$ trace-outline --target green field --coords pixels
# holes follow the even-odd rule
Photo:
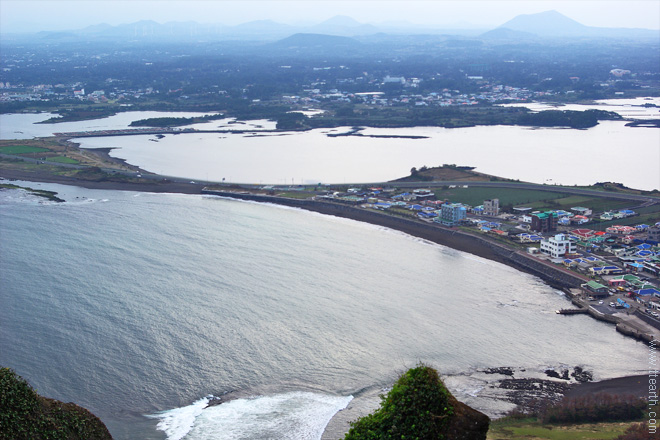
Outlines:
[[[532,207],[533,203],[543,205],[543,201],[550,201],[563,195],[558,192],[550,192],[546,191],[509,188],[500,188],[470,187],[469,182],[465,182],[468,188],[456,187],[458,188],[442,188],[435,190],[436,197],[440,200],[447,199],[451,202],[463,203],[473,206],[482,205],[484,200],[496,198],[500,199],[500,206],[504,206],[509,205],[514,206],[523,205]]]
[[[470,187],[469,182],[465,182],[468,188],[442,188],[435,190],[436,197],[441,200],[446,199],[452,202],[462,203],[472,206],[482,205],[484,200],[498,198],[500,202],[500,207],[507,211],[516,206],[525,206],[537,210],[563,209],[568,210],[573,207],[580,206],[589,208],[596,212],[626,208],[630,206],[630,202],[623,200],[607,199],[607,198],[565,194],[559,191],[548,191],[507,188]]]
[[[0,153],[5,154],[10,154],[14,155],[34,153],[48,152],[49,150],[45,148],[31,146],[25,145],[14,145],[10,146],[0,147]]]
[[[46,159],[50,162],[54,162],[68,164],[79,164],[80,162],[74,159],[69,158],[64,156],[57,156],[55,157],[50,157]]]

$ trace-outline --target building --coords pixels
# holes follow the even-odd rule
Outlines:
[[[462,220],[466,218],[466,214],[467,210],[462,204],[456,203],[447,203],[442,205],[440,215],[435,221],[437,221],[446,226],[454,226],[460,223]]]
[[[531,230],[538,232],[549,232],[557,230],[558,220],[558,215],[553,211],[549,211],[544,213],[535,213],[531,215],[532,219],[531,226]]]
[[[576,245],[566,234],[558,234],[542,241],[541,240],[540,247],[541,252],[549,255],[555,258],[559,258],[568,253],[569,254],[575,253],[576,249]]]
[[[647,238],[648,240],[660,242],[660,227],[656,226],[654,226],[647,229]]]
[[[587,283],[580,286],[586,293],[595,298],[603,298],[608,296],[608,287],[594,281],[590,281]]]
[[[483,215],[494,216],[500,215],[499,214],[499,199],[495,198],[495,199],[484,200],[483,207]]]

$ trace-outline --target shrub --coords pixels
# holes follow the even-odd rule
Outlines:
[[[453,414],[453,409],[449,403],[449,393],[440,379],[437,372],[429,367],[421,364],[414,368],[409,370],[400,377],[386,396],[381,396],[381,407],[372,414],[359,419],[351,424],[351,428],[344,440],[391,439],[436,439],[443,438],[442,431],[447,426],[449,417]]]

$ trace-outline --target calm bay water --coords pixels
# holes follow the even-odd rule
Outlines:
[[[199,196],[85,190],[73,187],[27,183],[31,186],[58,190],[67,203],[44,203],[18,190],[0,191],[0,304],[0,364],[14,368],[46,396],[79,403],[100,416],[117,439],[240,438],[318,438],[333,413],[358,401],[363,391],[388,386],[400,371],[422,360],[438,369],[459,399],[493,414],[509,407],[482,396],[474,374],[487,367],[514,366],[539,375],[545,368],[580,365],[593,371],[597,379],[645,372],[647,347],[617,334],[612,327],[584,316],[564,317],[553,312],[568,303],[560,294],[533,277],[489,261],[382,228],[293,209]],[[231,393],[239,399],[202,411],[205,396]]]
[[[624,121],[602,121],[598,126],[585,130],[504,126],[484,126],[456,129],[425,127],[394,129],[364,129],[364,135],[426,136],[426,139],[355,137],[328,137],[327,134],[346,132],[349,128],[323,129],[291,133],[258,133],[264,129],[274,128],[274,122],[261,120],[242,123],[225,119],[191,126],[200,129],[211,130],[216,129],[255,130],[249,133],[206,133],[167,135],[161,140],[149,135],[76,139],[85,148],[114,148],[111,154],[149,171],[165,175],[201,180],[270,184],[343,183],[388,181],[408,175],[412,167],[454,164],[474,166],[479,172],[537,183],[573,185],[588,185],[598,182],[613,181],[634,188],[647,190],[660,189],[660,129],[644,127],[626,127]],[[0,137],[5,138],[44,136],[59,132],[125,128],[134,120],[171,114],[154,112],[129,112],[94,121],[34,125],[34,121],[47,119],[47,115],[0,115]],[[641,108],[644,103],[660,104],[660,98],[624,101],[616,106],[611,100],[594,106],[566,106],[561,109],[581,110],[596,108],[619,112],[622,116],[645,119],[658,117],[658,108]],[[553,108],[542,104],[524,104],[535,111]],[[188,113],[173,113],[172,116],[192,116]]]

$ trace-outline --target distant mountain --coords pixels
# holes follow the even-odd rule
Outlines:
[[[588,27],[577,22],[554,10],[535,14],[520,15],[508,21],[499,27],[521,32],[525,32],[541,36],[555,36],[582,35],[588,32]]]
[[[660,39],[660,31],[640,29],[623,29],[599,28],[586,26],[555,11],[547,11],[538,14],[520,15],[492,30],[484,33],[485,29],[469,28],[466,23],[464,29],[413,25],[405,22],[387,23],[376,25],[361,23],[348,16],[336,16],[316,25],[288,25],[269,20],[254,21],[234,26],[218,24],[202,24],[195,22],[170,22],[161,24],[151,20],[146,20],[114,26],[103,24],[96,25],[77,30],[49,32],[41,32],[34,34],[13,34],[12,39],[36,39],[40,41],[61,43],[81,41],[88,42],[109,42],[154,43],[159,42],[198,43],[224,41],[268,42],[277,41],[296,34],[323,34],[333,36],[353,37],[365,40],[388,40],[389,36],[424,36],[471,38],[494,41],[528,41],[535,36],[542,38],[583,38]]]
[[[268,45],[273,53],[291,55],[322,55],[324,56],[336,54],[356,54],[362,50],[363,44],[352,38],[348,37],[319,34],[299,33]]]
[[[553,10],[534,14],[519,15],[498,27],[497,29],[508,29],[512,31],[523,32],[536,35],[542,37],[579,37],[602,38],[660,38],[660,31],[644,29],[608,28],[592,27],[584,25],[556,11]]]
[[[338,15],[322,22],[317,26],[327,26],[350,27],[358,27],[363,24],[350,17],[341,15]]]
[[[370,24],[363,24],[347,16],[336,16],[317,25],[310,27],[309,31],[314,33],[345,36],[349,36],[368,35],[377,33],[380,31],[377,27]]]
[[[502,27],[484,33],[479,36],[480,39],[485,40],[495,41],[500,40],[515,40],[528,42],[532,40],[536,40],[539,39],[539,36],[532,33]]]

